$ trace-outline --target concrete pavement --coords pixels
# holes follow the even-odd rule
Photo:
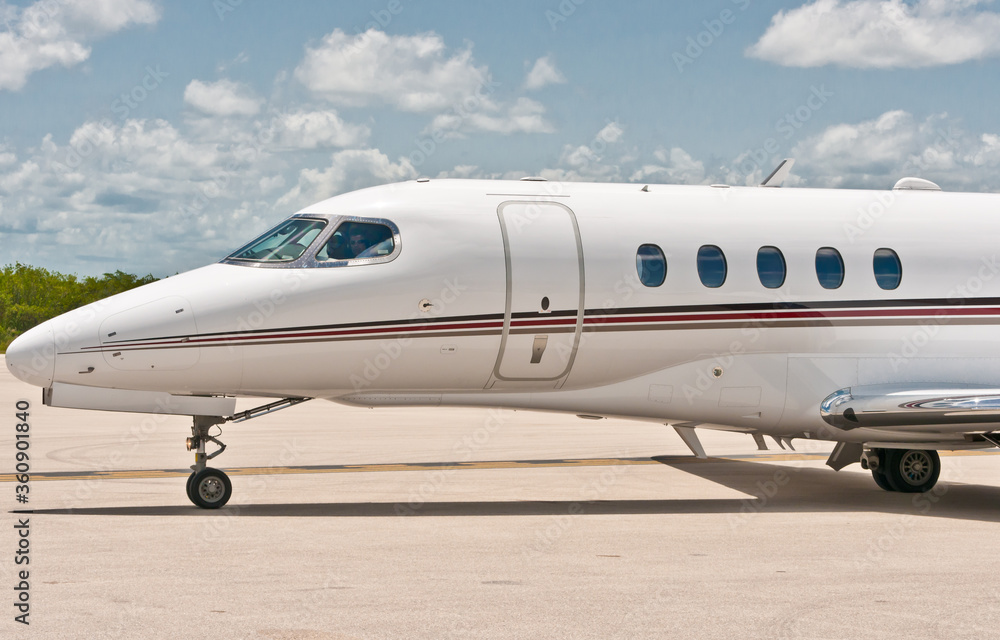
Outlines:
[[[14,472],[15,402],[30,399],[32,481],[28,514],[17,514],[13,481],[0,482],[3,530],[0,582],[9,604],[0,604],[0,637],[31,638],[467,638],[623,638],[650,637],[749,638],[991,637],[999,623],[1000,561],[992,550],[1000,527],[1000,456],[990,455],[945,456],[939,492],[919,497],[884,493],[856,465],[837,474],[822,464],[827,444],[796,442],[807,455],[757,454],[749,436],[706,432],[702,439],[710,455],[732,457],[695,462],[672,430],[662,426],[525,412],[454,409],[357,409],[316,401],[225,429],[227,449],[214,466],[233,469],[234,499],[218,512],[198,510],[184,497],[183,470],[193,461],[183,445],[189,419],[51,409],[41,405],[39,390],[16,381],[0,366],[0,475]],[[30,627],[15,623],[17,525],[30,518]]]

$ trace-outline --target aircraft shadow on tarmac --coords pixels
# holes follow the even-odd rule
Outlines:
[[[680,514],[732,514],[737,517],[759,513],[833,513],[869,512],[991,522],[1000,522],[1000,487],[941,482],[933,491],[925,494],[890,493],[879,489],[868,474],[837,473],[825,468],[801,467],[728,459],[695,460],[689,456],[653,457],[660,463],[747,494],[747,498],[727,499],[707,499],[577,500],[559,500],[428,502],[418,505],[408,504],[401,493],[401,502],[356,503],[352,502],[228,505],[220,510],[203,510],[191,505],[173,506],[98,507],[70,509],[50,509],[14,512],[50,515],[164,516],[211,517],[220,515],[258,517],[427,517],[606,515]],[[664,483],[664,495],[670,495],[670,485]]]

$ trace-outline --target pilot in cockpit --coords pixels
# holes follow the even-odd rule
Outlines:
[[[348,237],[344,234],[338,232],[333,234],[327,242],[325,247],[318,256],[320,260],[344,260],[352,258],[353,254],[350,249]]]
[[[390,254],[393,248],[392,232],[387,226],[375,224],[359,224],[351,234],[351,248],[355,253],[354,258],[364,258],[377,257]]]
[[[353,257],[360,257],[373,243],[371,242],[369,225],[356,225],[349,233],[349,246]]]
[[[391,253],[394,245],[392,231],[384,225],[364,223],[343,224],[330,238],[326,243],[325,247],[318,252],[317,257],[318,261],[336,260],[334,261],[385,256]]]

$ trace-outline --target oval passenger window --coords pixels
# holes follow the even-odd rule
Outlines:
[[[873,259],[873,265],[875,278],[879,287],[885,290],[891,290],[895,289],[900,285],[902,273],[900,260],[895,251],[887,248],[882,248],[875,251]]]
[[[664,282],[667,268],[665,256],[662,251],[657,245],[649,244],[644,244],[639,247],[636,256],[636,266],[639,278],[642,284],[648,287],[658,287]]]
[[[700,279],[704,286],[712,288],[717,288],[722,286],[726,280],[727,272],[727,265],[725,257],[722,251],[719,247],[712,245],[705,245],[698,250],[697,259],[697,266]]]
[[[825,247],[817,251],[815,260],[817,276],[821,286],[827,289],[835,289],[840,287],[843,282],[845,273],[845,269],[843,260],[840,254],[835,248]]]
[[[757,270],[760,281],[764,287],[773,289],[781,287],[784,283],[786,275],[786,263],[780,250],[772,246],[766,246],[759,249],[757,255]]]

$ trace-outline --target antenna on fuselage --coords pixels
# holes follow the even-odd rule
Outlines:
[[[774,170],[759,186],[776,188],[780,187],[789,174],[795,162],[794,158],[785,158]]]

